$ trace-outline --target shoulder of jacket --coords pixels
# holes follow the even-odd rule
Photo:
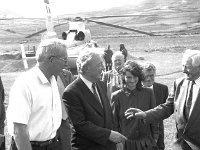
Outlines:
[[[155,82],[154,84],[157,86],[161,87],[162,88],[168,88],[168,86],[164,84]]]
[[[179,78],[175,80],[175,83],[176,85],[183,84],[183,83],[186,79],[183,77],[181,78]]]

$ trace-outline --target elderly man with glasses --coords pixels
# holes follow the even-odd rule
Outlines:
[[[11,89],[7,114],[8,128],[9,132],[12,136],[12,142],[11,149],[26,150],[60,150],[61,146],[57,132],[60,126],[62,117],[62,109],[59,91],[55,77],[57,76],[64,67],[66,63],[68,58],[65,44],[60,40],[55,38],[53,39],[47,39],[42,41],[39,46],[36,52],[36,58],[37,62],[36,66],[26,72],[22,73],[16,81]]]

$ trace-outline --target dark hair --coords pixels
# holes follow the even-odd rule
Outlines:
[[[122,73],[121,71],[122,75],[122,81],[124,85],[125,83],[125,76],[126,72],[129,72],[133,75],[137,77],[138,77],[138,82],[136,86],[136,89],[141,90],[142,86],[142,83],[141,83],[143,80],[144,79],[142,71],[142,67],[137,63],[133,61],[131,62],[130,60],[129,63],[125,64],[123,68],[122,69]]]

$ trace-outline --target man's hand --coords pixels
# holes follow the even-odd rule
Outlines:
[[[115,131],[111,131],[111,133],[109,137],[109,140],[115,143],[124,143],[126,139],[127,141],[127,138],[123,135],[118,132]]]
[[[128,120],[129,119],[133,117],[140,119],[142,119],[146,118],[146,113],[139,109],[135,108],[130,108],[125,111],[125,116]]]
[[[123,143],[118,143],[116,144],[117,150],[123,150]]]

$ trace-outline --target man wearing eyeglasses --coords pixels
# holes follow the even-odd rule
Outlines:
[[[7,112],[8,130],[13,138],[11,146],[11,149],[26,150],[60,150],[61,146],[57,132],[60,126],[62,117],[62,110],[60,96],[57,84],[55,78],[61,71],[64,67],[67,62],[67,53],[65,44],[60,40],[55,38],[53,39],[47,39],[42,41],[39,46],[36,53],[36,58],[37,62],[36,66],[26,72],[22,73],[18,79],[15,82],[11,90],[10,95],[9,103]]]
[[[161,104],[165,103],[168,96],[168,87],[166,85],[159,83],[155,82],[156,71],[156,67],[151,63],[146,63],[143,65],[143,69],[144,81],[142,83],[144,87],[148,87],[152,89],[154,93],[156,100],[156,106]],[[163,121],[160,121],[159,124],[159,134],[158,138],[156,142],[157,142],[157,147],[158,145],[159,150],[163,150],[165,149],[164,138],[164,126]]]

